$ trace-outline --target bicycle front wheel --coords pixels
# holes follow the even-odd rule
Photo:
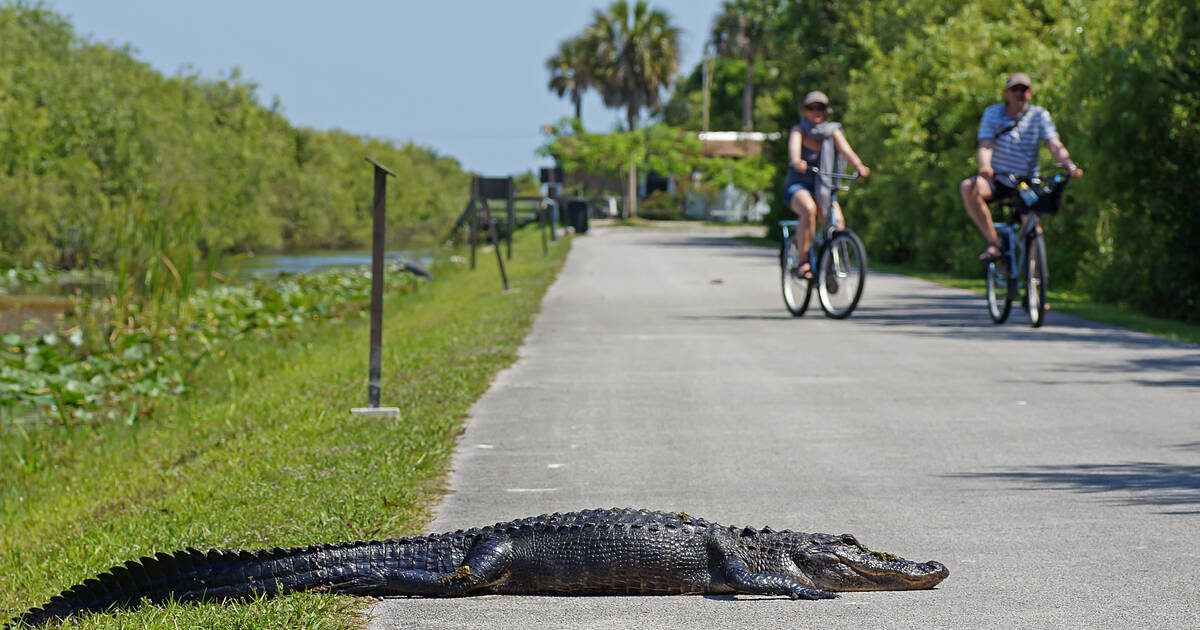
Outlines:
[[[1012,287],[1009,276],[1009,258],[1007,254],[1003,259],[988,262],[986,269],[986,283],[987,301],[989,313],[994,323],[1001,324],[1005,322],[1009,315],[1013,299]]]
[[[794,239],[789,237],[781,244],[780,255],[781,285],[784,302],[789,312],[796,317],[803,315],[807,309],[811,298],[811,281],[800,277],[798,273],[799,267],[803,262]]]
[[[1031,326],[1035,328],[1043,326],[1047,309],[1046,296],[1046,291],[1048,280],[1048,271],[1046,261],[1046,251],[1042,235],[1036,233],[1031,236],[1027,250],[1028,259],[1027,264],[1026,308]]]
[[[865,249],[859,237],[851,230],[843,230],[835,233],[822,249],[816,280],[818,295],[822,308],[829,317],[839,319],[849,316],[857,306],[863,290],[867,273],[867,265]]]

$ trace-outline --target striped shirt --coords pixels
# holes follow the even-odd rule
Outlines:
[[[1039,145],[1059,137],[1050,115],[1044,107],[1029,105],[1023,114],[1014,119],[1006,114],[1005,104],[999,103],[986,108],[980,122],[977,140],[994,140],[992,167],[996,173],[1023,176],[1037,175]],[[1000,135],[995,135],[1010,126],[1016,121],[1016,126]]]

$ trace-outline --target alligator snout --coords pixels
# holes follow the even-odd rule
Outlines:
[[[922,588],[931,588],[949,576],[949,569],[942,563],[935,561],[929,561],[920,565],[925,574],[919,578],[919,582]]]

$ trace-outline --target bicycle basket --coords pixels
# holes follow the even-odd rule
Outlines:
[[[1049,181],[1033,183],[1032,187],[1039,197],[1030,209],[1041,214],[1054,214],[1060,209],[1062,193],[1070,177],[1063,173],[1055,173]]]

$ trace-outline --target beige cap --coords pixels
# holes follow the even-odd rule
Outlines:
[[[1032,81],[1029,75],[1023,72],[1017,72],[1009,76],[1006,82],[1005,89],[1009,89],[1016,85],[1023,85],[1032,89]]]
[[[820,103],[828,106],[829,102],[828,98],[822,91],[812,91],[805,96],[803,103],[806,106],[813,103]]]

